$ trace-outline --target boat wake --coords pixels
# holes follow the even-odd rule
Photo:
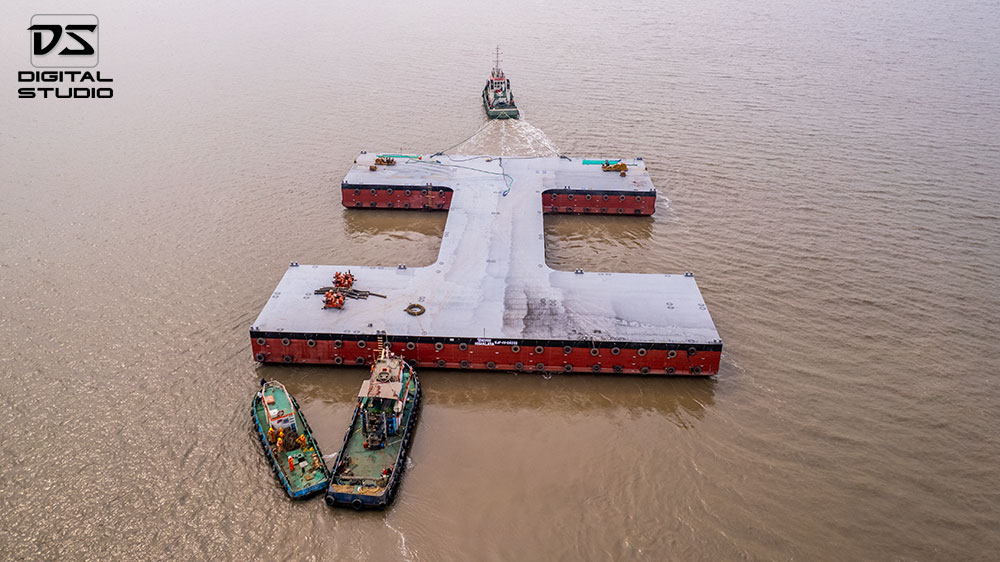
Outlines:
[[[410,560],[409,552],[406,547],[406,542],[405,535],[400,531],[391,525],[390,525],[388,521],[388,517],[386,517],[385,522],[386,527],[387,527],[394,532],[399,535],[401,543],[400,544],[400,551],[403,560]]]
[[[544,132],[523,119],[508,119],[504,120],[489,120],[472,136],[446,152],[452,154],[475,155],[535,156],[555,156],[559,155],[559,150]]]

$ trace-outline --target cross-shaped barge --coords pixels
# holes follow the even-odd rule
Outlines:
[[[428,267],[331,265],[292,264],[250,329],[253,352],[257,361],[347,365],[371,364],[379,339],[416,366],[459,369],[691,375],[717,374],[723,344],[692,274],[645,274],[554,270],[545,264],[543,213],[647,215],[654,213],[656,193],[641,157],[626,162],[627,172],[601,170],[618,162],[575,158],[424,155],[386,155],[362,152],[341,184],[343,204],[350,209],[447,210],[448,216],[438,258]],[[331,285],[335,272],[349,270],[357,277],[359,287],[386,298],[349,299],[343,309],[324,309],[319,288]]]

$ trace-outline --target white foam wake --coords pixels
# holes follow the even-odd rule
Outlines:
[[[391,525],[388,521],[388,516],[385,520],[385,525],[399,536],[401,541],[400,546],[400,552],[403,560],[410,560],[408,548],[407,550],[406,546],[406,539],[404,534],[400,531]]]
[[[490,120],[471,137],[447,152],[453,154],[484,155],[527,156],[554,156],[559,154],[559,150],[544,132],[522,119],[513,119],[509,120]]]

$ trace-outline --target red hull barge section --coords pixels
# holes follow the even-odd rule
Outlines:
[[[626,176],[562,157],[515,158],[478,156],[427,156],[397,159],[396,165],[374,167],[375,154],[362,153],[341,184],[345,207],[449,211],[438,260],[423,268],[299,265],[293,262],[250,330],[254,358],[261,362],[357,365],[371,364],[379,337],[397,353],[418,367],[541,372],[580,372],[626,374],[709,375],[717,374],[723,345],[692,274],[635,274],[553,270],[544,263],[543,213],[646,215],[654,213],[656,192],[640,158],[629,162]],[[348,301],[343,309],[323,309],[323,296],[314,290],[330,285],[335,272],[349,270],[358,278],[355,288],[387,297]],[[405,312],[414,303],[426,311],[417,317]]]

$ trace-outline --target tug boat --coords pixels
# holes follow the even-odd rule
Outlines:
[[[498,45],[496,52],[496,60],[490,76],[483,90],[482,96],[485,109],[489,118],[494,119],[519,119],[519,112],[515,104],[510,87],[510,80],[506,78],[500,66],[500,50]]]
[[[320,450],[312,436],[311,430],[296,401],[279,382],[262,380],[260,389],[253,400],[251,415],[262,446],[272,468],[290,498],[295,499],[304,499],[324,490],[329,483],[329,473]]]
[[[370,378],[364,381],[358,394],[358,401],[334,469],[325,499],[329,506],[349,506],[357,510],[368,508],[385,508],[394,500],[405,466],[405,454],[412,440],[420,404],[421,392],[418,378],[412,367],[402,359],[380,345],[378,358],[372,366]]]

